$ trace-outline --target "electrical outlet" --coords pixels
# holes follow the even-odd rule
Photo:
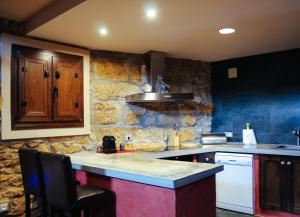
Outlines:
[[[237,78],[237,68],[228,68],[228,78]]]
[[[8,203],[4,203],[0,204],[0,213],[8,212],[9,210],[9,203],[7,202]]]
[[[124,137],[124,141],[131,141],[132,139],[132,134],[126,134]]]
[[[226,137],[228,138],[232,138],[233,136],[233,132],[224,132]]]

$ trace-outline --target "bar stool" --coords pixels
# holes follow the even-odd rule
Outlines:
[[[60,216],[64,216],[64,213],[69,213],[73,217],[79,217],[82,209],[84,212],[84,216],[86,217],[90,216],[90,210],[92,208],[102,207],[105,211],[105,217],[115,217],[114,206],[114,199],[113,194],[109,192],[95,187],[86,185],[82,185],[76,186],[73,174],[70,157],[65,155],[49,153],[41,153],[41,161],[42,167],[44,174],[44,181],[45,185],[46,195],[47,202],[51,208],[55,212],[50,214],[52,217],[56,213]],[[91,215],[93,217],[95,215]]]
[[[27,148],[20,148],[19,151],[19,158],[22,175],[23,184],[25,197],[25,216],[30,217],[31,213],[30,203],[31,203],[30,199],[30,195],[34,195],[37,198],[39,207],[41,211],[41,217],[47,217],[47,207],[45,195],[45,190],[41,165],[40,158],[40,152],[36,150]]]

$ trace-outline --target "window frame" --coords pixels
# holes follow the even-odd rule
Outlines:
[[[1,85],[1,94],[3,99],[1,113],[1,140],[16,139],[39,138],[62,136],[85,135],[90,134],[90,92],[89,94],[90,86],[90,55],[89,50],[82,49],[65,45],[28,38],[2,33],[1,36]],[[21,45],[41,49],[57,52],[76,55],[83,57],[83,106],[84,113],[83,114],[84,120],[83,127],[50,128],[44,129],[35,129],[13,130],[12,126],[11,115],[11,74],[12,76],[11,67],[11,59],[12,45],[14,44]]]

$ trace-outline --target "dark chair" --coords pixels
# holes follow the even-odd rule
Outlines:
[[[84,185],[85,186],[76,186],[74,177],[72,169],[70,157],[63,155],[59,154],[45,153],[41,153],[41,157],[42,167],[44,174],[44,179],[46,192],[46,196],[47,202],[51,208],[56,213],[60,216],[64,216],[64,213],[69,213],[73,217],[79,217],[82,209],[84,212],[84,216],[95,216],[93,215],[89,215],[92,208],[96,208],[100,207],[104,209],[105,213],[105,217],[112,217],[115,215],[113,207],[114,205],[114,198],[111,192],[100,189],[96,187]],[[51,216],[54,216],[54,213],[51,213]]]
[[[34,195],[38,202],[41,216],[46,217],[47,215],[47,207],[45,197],[45,191],[43,179],[43,175],[41,166],[40,157],[40,152],[36,150],[27,148],[20,148],[19,151],[19,157],[23,183],[25,198],[25,216],[30,217],[31,211],[30,205],[31,203],[30,199],[30,195]]]

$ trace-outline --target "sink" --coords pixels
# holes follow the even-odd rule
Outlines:
[[[276,149],[291,150],[295,150],[300,151],[300,146],[294,145],[280,145],[274,148],[276,148]]]

